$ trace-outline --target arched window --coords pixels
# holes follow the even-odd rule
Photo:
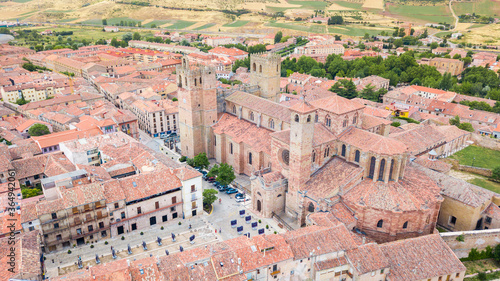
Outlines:
[[[233,104],[232,111],[235,115],[236,113],[236,106],[234,105]]]
[[[408,221],[406,221],[403,225],[403,229],[407,229],[408,227]]]
[[[343,122],[343,127],[347,127],[348,122],[348,118],[349,117],[345,116],[345,120]]]
[[[274,129],[274,120],[273,119],[269,119],[269,122],[268,127],[272,129]]]
[[[214,146],[216,146],[217,142],[216,143],[216,139],[217,141],[216,136],[214,136]]]
[[[380,228],[384,227],[383,226],[383,220],[379,220],[377,223],[377,227]]]
[[[345,157],[346,155],[346,145],[344,144],[342,145],[341,156]]]
[[[370,166],[369,174],[368,177],[372,179],[373,179],[375,167],[376,159],[375,157],[371,157]]]
[[[262,73],[262,65],[259,65],[259,72]]]
[[[329,115],[326,115],[325,120],[325,124],[327,127],[331,127],[331,119]]]
[[[253,72],[256,72],[256,63],[253,63],[253,68],[252,66]]]
[[[297,115],[296,114],[294,120],[295,118],[295,122],[299,122],[299,116]]]
[[[325,158],[329,156],[329,147],[327,147],[324,152],[324,156]]]
[[[230,154],[233,154],[233,145],[234,144],[230,143]]]
[[[186,76],[185,79],[185,87],[188,87],[188,81]]]
[[[252,110],[249,114],[249,119],[252,121],[254,121],[254,114]]]
[[[309,114],[307,118],[307,123],[310,123],[311,121],[311,117]]]
[[[262,196],[260,192],[258,192],[256,193],[260,196]]]
[[[383,181],[384,179],[385,166],[386,162],[385,159],[382,159],[380,163],[379,175],[378,179],[379,181]]]
[[[355,125],[357,122],[358,114],[356,113],[353,119],[353,124]]]
[[[360,159],[360,151],[358,150],[356,150],[355,155],[355,162],[359,163]]]
[[[199,84],[202,85],[202,78],[200,76],[199,80]]]
[[[319,119],[319,117],[317,113],[315,116],[315,122],[317,123]]]
[[[179,76],[179,85],[177,85],[181,88],[183,88],[182,81],[182,76]]]
[[[251,166],[252,162],[252,155],[251,151],[248,155],[248,162]]]
[[[314,212],[314,204],[311,202],[308,207],[308,211],[310,212]]]
[[[197,86],[197,80],[198,79],[194,78],[194,86]]]
[[[389,180],[393,180],[393,174],[394,164],[395,162],[393,158],[391,161],[391,162],[389,174]]]
[[[277,196],[278,198],[282,196],[282,194],[278,194]]]
[[[312,162],[315,163],[316,158],[316,154],[314,150],[312,153]]]

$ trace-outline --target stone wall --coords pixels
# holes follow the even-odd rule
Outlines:
[[[484,168],[475,167],[462,165],[459,165],[458,169],[461,171],[463,171],[477,174],[482,175],[487,177],[491,177],[492,175],[492,170]]]
[[[442,238],[459,258],[463,258],[468,256],[468,254],[472,248],[476,248],[479,251],[484,250],[488,246],[494,247],[500,243],[500,229],[490,229],[486,230],[481,230],[458,232],[449,232],[439,233]],[[463,234],[464,242],[457,241],[457,237]]]
[[[472,141],[474,141],[475,145],[495,150],[500,150],[500,142],[498,139],[494,139],[486,136],[482,136],[478,134],[472,134]]]

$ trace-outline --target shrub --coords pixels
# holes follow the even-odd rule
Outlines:
[[[402,123],[395,121],[397,122],[393,122],[392,121],[391,126],[395,127],[399,127],[401,124]]]
[[[94,248],[94,245],[91,245],[90,248]]]
[[[68,254],[71,254],[73,252],[70,250],[68,250]]]
[[[140,232],[140,235],[144,235],[144,233],[142,232]]]
[[[164,230],[164,227],[162,225],[160,229],[163,230]]]
[[[274,231],[274,234],[277,234],[277,231]]]
[[[183,224],[179,221],[178,225],[179,225]]]
[[[108,241],[105,241],[104,244],[107,245],[108,245]]]
[[[125,240],[125,237],[123,236],[122,235],[121,240]]]
[[[485,272],[479,272],[477,276],[477,277],[480,281],[487,280],[487,276]]]
[[[266,225],[266,229],[269,229],[269,225]]]
[[[460,235],[456,237],[456,240],[460,242],[464,242],[464,236],[462,235]]]
[[[261,223],[262,222],[259,218],[258,222]]]
[[[185,156],[181,156],[179,159],[180,162],[185,162],[187,159],[187,157]]]
[[[476,248],[472,248],[468,255],[468,257],[460,259],[462,261],[472,261],[486,259],[490,258],[494,258],[494,256],[493,249],[489,246],[487,246],[484,251],[479,252]]]

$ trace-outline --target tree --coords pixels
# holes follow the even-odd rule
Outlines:
[[[102,25],[106,26],[107,24],[107,19],[102,19]]]
[[[133,40],[138,40],[136,41],[141,40],[141,36],[138,32],[134,32],[133,35],[132,41]]]
[[[38,191],[37,189],[25,188],[21,190],[21,191],[23,198],[24,199],[37,196],[38,195]]]
[[[122,36],[122,40],[128,43],[129,41],[133,39],[133,37],[132,33],[128,32],[126,33]]]
[[[30,101],[25,99],[23,95],[23,97],[19,99],[17,99],[15,103],[18,105],[23,105],[29,103]]]
[[[217,164],[211,169],[207,175],[209,177],[216,177],[216,180],[222,185],[228,185],[236,178],[233,167],[226,163],[222,163],[219,167]]]
[[[403,40],[401,39],[396,39],[395,41],[394,39],[393,45],[394,43],[394,47],[398,48],[402,46],[403,44]]]
[[[496,181],[500,181],[500,166],[497,166],[492,170],[492,174],[491,179]],[[497,245],[497,248],[495,248],[495,253],[496,253],[498,249],[498,259],[496,260],[500,261],[500,247],[499,249]]]
[[[374,89],[376,88],[370,84],[369,84],[360,92],[360,96],[364,99],[367,99],[372,101],[379,102],[379,97],[376,93]]]
[[[206,157],[206,153],[200,153],[194,157],[194,166],[197,167],[204,168],[208,168],[209,164],[210,164],[207,155]]]
[[[457,127],[460,129],[471,132],[474,132],[474,129],[471,123],[462,123]]]
[[[460,118],[458,115],[454,117],[449,120],[450,125],[459,126],[460,124]]]
[[[430,46],[431,50],[435,49],[440,45],[436,42],[434,42],[430,44]]]
[[[217,198],[216,194],[218,194],[218,191],[214,189],[205,189],[202,194],[203,198],[203,202],[204,206],[209,206],[213,204]]]
[[[158,26],[155,24],[151,24],[151,28],[156,28]]]
[[[397,122],[393,122],[392,121],[391,126],[395,127],[399,127],[401,124],[402,123],[395,121]]]
[[[280,31],[278,31],[275,35],[274,40],[275,44],[280,42],[283,36],[282,32]]]
[[[118,41],[116,37],[113,37],[110,43],[111,46],[115,47],[119,47],[120,43]]]
[[[352,81],[352,79],[343,79],[333,85],[330,91],[337,93],[340,96],[344,97],[348,99],[352,99],[358,96],[357,95],[356,87]]]
[[[338,15],[334,16],[333,16],[329,18],[327,24],[330,25],[342,25],[344,23],[343,18],[342,16]]]
[[[28,133],[31,136],[40,136],[45,135],[50,133],[50,131],[48,127],[46,125],[42,124],[35,124],[29,128]]]

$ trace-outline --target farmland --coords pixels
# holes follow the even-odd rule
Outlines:
[[[453,8],[457,16],[465,14],[471,14],[473,13],[484,16],[496,16],[500,15],[500,2],[496,1],[486,0],[479,0],[472,2],[453,2]]]
[[[450,11],[447,5],[425,6],[415,6],[396,4],[387,4],[387,10],[391,15],[395,15],[404,19],[411,20],[411,19],[416,20],[420,22],[432,22],[437,23],[442,22],[449,23],[453,23],[454,21]]]

